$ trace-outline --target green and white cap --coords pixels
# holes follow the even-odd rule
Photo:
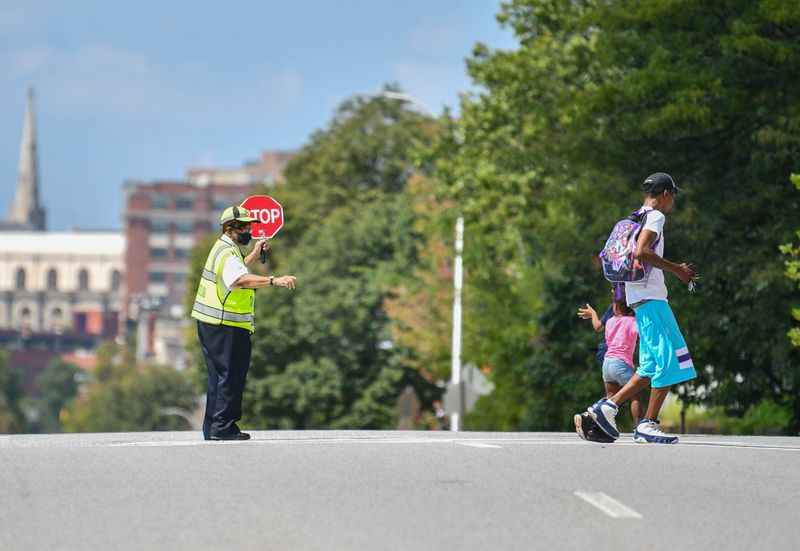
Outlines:
[[[228,222],[234,221],[234,220],[242,222],[255,222],[258,220],[251,216],[249,210],[240,206],[231,206],[224,210],[220,218],[220,224],[223,225]]]

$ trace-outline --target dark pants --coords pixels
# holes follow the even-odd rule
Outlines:
[[[251,334],[247,330],[223,325],[219,326],[198,322],[198,334],[207,367],[208,377],[206,408],[202,434],[207,441],[211,436],[225,436],[240,432],[236,423],[241,417],[242,397],[251,356]]]

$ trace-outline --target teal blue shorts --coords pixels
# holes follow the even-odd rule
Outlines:
[[[673,313],[667,301],[661,300],[650,300],[634,309],[640,338],[640,349],[638,375],[650,379],[652,388],[662,388],[694,379],[696,374],[690,353]]]

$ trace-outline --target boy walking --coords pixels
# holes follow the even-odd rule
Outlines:
[[[659,172],[647,177],[642,186],[645,196],[641,211],[648,211],[637,241],[636,260],[653,267],[646,281],[625,283],[627,303],[634,311],[640,337],[640,367],[628,382],[612,397],[599,400],[586,411],[609,438],[616,439],[620,436],[615,421],[620,406],[635,396],[649,385],[651,389],[650,398],[645,416],[634,429],[635,442],[672,444],[678,442],[678,437],[664,434],[658,425],[658,415],[671,386],[695,378],[696,374],[688,348],[667,300],[668,295],[663,272],[668,271],[676,275],[683,283],[691,285],[696,276],[694,269],[689,263],[674,263],[663,258],[665,216],[673,210],[678,189],[671,175]],[[580,426],[575,428],[583,436]]]

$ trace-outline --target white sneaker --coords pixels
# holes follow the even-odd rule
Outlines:
[[[677,436],[668,435],[662,432],[657,421],[654,421],[643,419],[634,430],[634,440],[639,443],[675,444],[680,440]]]
[[[620,436],[616,424],[615,419],[619,408],[607,399],[602,399],[587,410],[587,411],[601,429],[610,437],[616,439]]]

